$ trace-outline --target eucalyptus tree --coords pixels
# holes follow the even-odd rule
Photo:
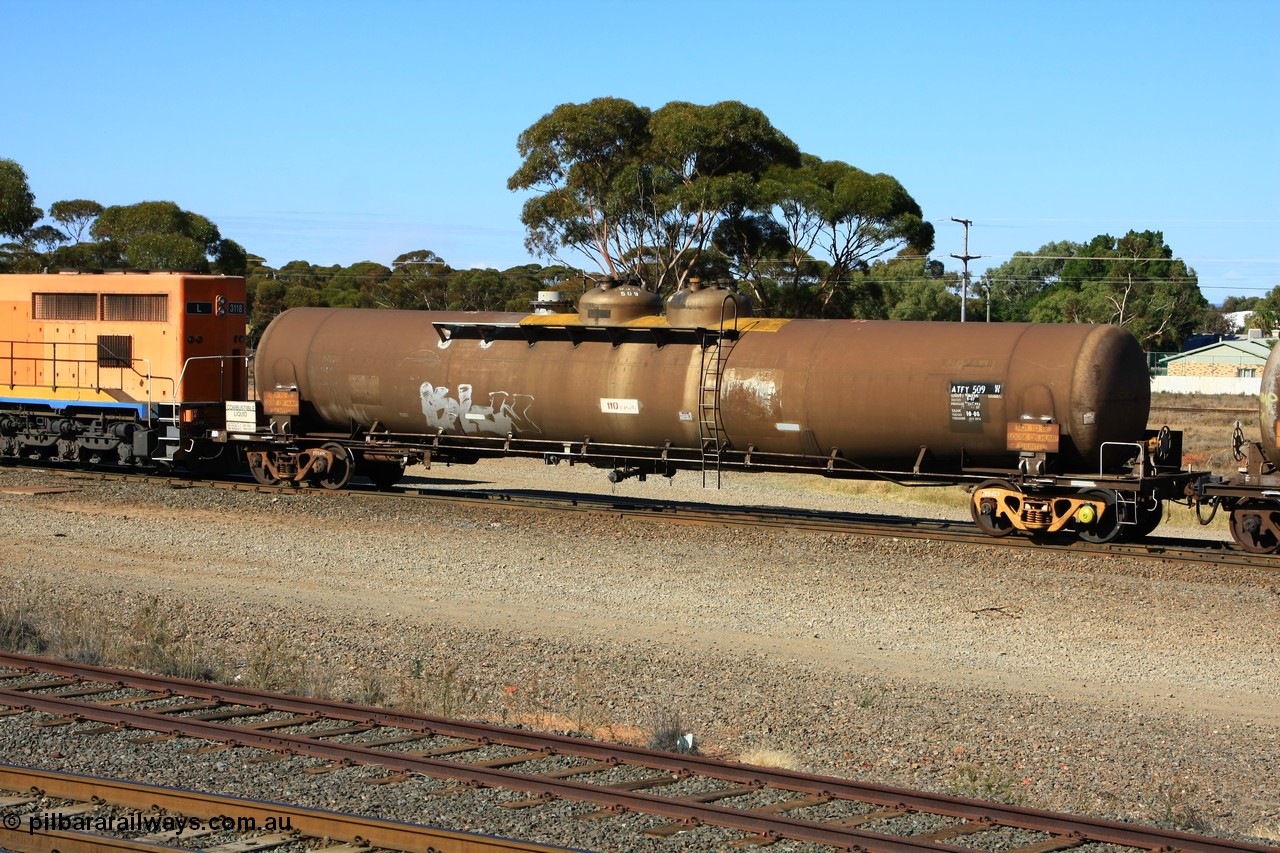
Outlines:
[[[760,111],[731,100],[708,106],[673,101],[655,112],[618,98],[600,98],[584,104],[561,104],[521,134],[516,145],[524,161],[508,182],[509,189],[535,191],[524,205],[521,218],[527,230],[526,246],[535,254],[559,260],[561,251],[572,250],[584,255],[611,277],[638,277],[657,292],[672,290],[686,280],[710,246],[719,222],[735,211],[759,206],[759,181],[770,167],[799,162],[799,151]]]
[[[795,293],[798,311],[807,315],[844,314],[838,307],[842,301],[859,301],[858,295],[846,293],[858,281],[854,274],[875,262],[895,255],[924,262],[934,245],[934,226],[925,220],[920,207],[898,180],[886,174],[872,174],[840,161],[826,161],[806,153],[798,165],[774,167],[761,186],[762,197],[787,236],[788,248],[785,256],[778,259],[778,271]]]
[[[1033,252],[1017,252],[1006,262],[987,270],[979,280],[979,289],[987,294],[991,303],[993,318],[1004,321],[1028,321],[1033,306],[1044,296],[1047,289],[1059,281],[1064,263],[1079,252],[1081,245],[1068,241],[1050,242]]]
[[[536,193],[524,202],[521,218],[527,230],[526,246],[532,254],[556,259],[565,248],[581,253],[611,276],[620,277],[626,272],[624,259],[640,238],[635,228],[636,200],[620,193],[621,173],[639,168],[648,139],[649,110],[619,98],[599,98],[584,104],[561,104],[519,135],[516,146],[524,162],[508,181],[509,190],[532,190]]]
[[[0,235],[20,240],[43,216],[43,211],[34,204],[34,196],[29,187],[27,175],[20,165],[14,160],[0,158]]]
[[[393,261],[391,275],[368,291],[367,296],[375,307],[406,309],[442,310],[447,306],[448,279],[451,268],[438,254],[429,250],[416,250],[400,254]]]
[[[131,205],[106,207],[97,217],[90,229],[91,236],[100,243],[98,254],[121,265],[141,269],[162,269],[207,272],[212,269],[227,274],[244,274],[246,266],[246,256],[243,248],[232,241],[223,239],[216,225],[206,217],[186,211],[171,201],[151,201]]]
[[[1162,231],[1130,231],[1120,238],[1100,234],[1087,244],[1071,246],[1070,256],[1062,262],[1056,281],[1048,285],[1032,308],[1029,319],[1039,322],[1083,322],[1116,324],[1130,330],[1147,349],[1173,350],[1203,320],[1208,304],[1198,286],[1197,275],[1165,245]]]
[[[56,201],[50,208],[49,217],[62,226],[69,239],[76,243],[82,242],[85,231],[104,210],[104,206],[95,201],[82,199]]]

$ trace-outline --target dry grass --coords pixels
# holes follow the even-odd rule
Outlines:
[[[808,474],[752,473],[736,481],[745,484],[762,486],[787,496],[781,502],[788,506],[803,507],[811,505],[813,496],[818,495],[840,501],[847,510],[858,512],[858,501],[883,501],[967,512],[967,494],[953,485],[936,486],[920,485],[905,486],[883,480],[832,479]]]
[[[799,771],[803,769],[799,760],[792,754],[782,750],[765,748],[756,748],[745,752],[736,758],[739,762],[750,765],[774,768],[784,770]]]
[[[1280,842],[1280,816],[1257,823],[1251,830],[1251,834],[1258,838],[1268,841],[1275,842]]]
[[[1239,420],[1246,440],[1254,441],[1258,439],[1259,426],[1257,397],[1244,395],[1155,394],[1153,398],[1149,427],[1155,429],[1167,425],[1174,430],[1181,430],[1183,435],[1183,466],[1223,475],[1234,473],[1237,467],[1231,451],[1234,426]]]
[[[209,681],[224,680],[229,668],[216,655],[206,650],[202,642],[181,629],[174,613],[165,611],[156,598],[142,601],[119,622],[105,622],[97,611],[86,603],[69,602],[40,586],[18,585],[0,605],[0,648],[12,652],[41,655],[91,665],[128,667],[169,676]]]
[[[955,795],[977,799],[1015,804],[1025,802],[1026,798],[1023,788],[1015,774],[1011,771],[1002,767],[994,767],[971,761],[960,761],[946,774],[945,783],[948,792]]]

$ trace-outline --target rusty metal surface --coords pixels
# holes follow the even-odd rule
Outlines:
[[[267,329],[258,349],[257,374],[259,389],[298,386],[311,427],[378,423],[396,433],[430,435],[441,429],[447,434],[580,441],[585,437],[625,444],[660,445],[669,439],[690,447],[698,447],[698,428],[692,417],[681,422],[679,411],[696,412],[700,354],[696,347],[625,343],[615,347],[607,341],[541,341],[532,347],[522,340],[459,338],[442,341],[431,326],[433,322],[517,324],[524,314],[470,315],[307,308],[284,312]]]
[[[117,706],[108,708],[62,700],[51,694],[28,695],[0,689],[0,704],[146,730],[160,731],[180,736],[329,759],[337,763],[374,764],[402,773],[416,773],[444,780],[521,791],[537,797],[549,797],[590,803],[610,811],[639,811],[686,823],[691,827],[706,824],[768,835],[782,832],[789,838],[845,848],[855,845],[871,853],[924,853],[928,851],[966,852],[963,848],[835,826],[781,815],[764,816],[720,805],[701,803],[573,781],[423,757],[409,753],[382,751],[356,744],[321,741],[315,737],[261,731],[208,722],[192,717],[175,717]]]
[[[694,278],[686,287],[680,289],[668,299],[665,307],[668,323],[675,327],[696,327],[715,328],[723,324],[732,328],[737,320],[752,316],[752,304],[749,298],[735,287],[724,287],[717,284],[704,285]]]
[[[300,808],[288,804],[214,795],[189,790],[138,784],[115,779],[52,772],[11,765],[0,765],[0,789],[15,792],[37,790],[42,796],[87,802],[96,800],[107,805],[142,811],[161,809],[170,813],[207,820],[226,817],[251,819],[259,826],[267,826],[269,820],[286,820],[293,833],[315,839],[336,839],[365,846],[402,851],[447,851],[451,853],[497,853],[501,851],[523,851],[527,853],[552,853],[566,848],[459,832],[344,813]],[[14,829],[0,826],[0,843],[5,849],[16,851],[100,849],[137,850],[157,850],[154,842],[133,843],[96,834],[47,830],[30,832],[23,828]]]
[[[661,310],[661,300],[657,294],[640,286],[631,284],[621,284],[615,281],[605,281],[583,294],[579,299],[578,312],[581,323],[592,326],[614,326],[642,317],[658,315]]]
[[[772,335],[745,335],[734,349],[725,373],[722,406],[727,431],[738,445],[746,435],[762,451],[827,455],[836,447],[844,457],[862,462],[913,459],[923,445],[935,457],[950,458],[963,452],[974,463],[1008,464],[1007,437],[1009,423],[1058,423],[1063,452],[1073,463],[1094,465],[1102,441],[1133,441],[1142,437],[1149,409],[1149,382],[1141,348],[1132,336],[1114,326],[796,321]]]
[[[1271,351],[1263,371],[1260,386],[1258,418],[1256,422],[1259,430],[1261,447],[1266,458],[1273,465],[1280,466],[1280,345]],[[1245,428],[1247,437],[1251,419],[1243,419],[1242,424]]]
[[[1056,423],[1065,464],[1086,470],[1097,467],[1101,442],[1141,440],[1151,399],[1142,349],[1128,332],[1106,325],[974,324],[796,320],[747,327],[723,360],[719,404],[724,434],[733,448],[794,456],[829,457],[908,470],[926,446],[931,459],[955,464],[962,454],[970,464],[1016,464],[1017,454],[1007,450],[1010,423]],[[657,447],[699,448],[700,387],[705,383],[700,346],[686,342],[650,343],[602,339],[564,340],[477,335],[442,339],[432,324],[470,323],[517,329],[526,315],[439,313],[307,308],[282,313],[265,332],[256,359],[259,389],[298,387],[308,428],[347,431],[352,422],[405,434],[493,437]]]

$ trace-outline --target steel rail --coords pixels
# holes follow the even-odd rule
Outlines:
[[[1275,852],[1274,848],[1110,821],[847,780],[547,734],[322,700],[300,699],[276,694],[0,653],[0,665],[29,672],[41,672],[77,680],[112,684],[262,709],[400,729],[556,755],[570,755],[602,762],[634,764],[671,773],[674,779],[696,774],[759,788],[771,788],[955,818],[984,825],[1013,827],[1052,834],[1056,837],[1154,850],[1166,848],[1202,853],[1230,851]],[[584,783],[551,780],[532,774],[486,769],[348,745],[318,743],[313,737],[264,732],[119,708],[101,709],[89,704],[3,688],[0,683],[0,704],[278,751],[305,753],[341,762],[371,763],[397,770],[575,800],[592,802],[605,808],[641,811],[694,825],[707,823],[764,835],[780,833],[795,839],[875,851],[960,850],[949,846],[842,828],[833,834],[830,825],[776,815],[766,818],[728,807],[688,803],[675,799],[637,793],[621,794]]]
[[[401,773],[417,774],[454,783],[520,791],[536,796],[590,803],[610,811],[646,813],[694,826],[713,825],[765,836],[784,835],[788,838],[847,849],[858,848],[872,853],[925,853],[931,851],[966,853],[966,848],[911,840],[855,829],[846,829],[780,815],[762,817],[724,806],[685,801],[638,792],[617,791],[585,783],[549,778],[374,749],[353,744],[323,742],[307,736],[256,731],[197,719],[168,716],[120,707],[107,708],[42,695],[38,696],[0,689],[0,704],[47,713],[245,747],[327,759],[342,765],[358,764],[380,766]]]
[[[16,792],[37,791],[43,796],[82,802],[99,802],[138,811],[157,809],[205,821],[227,817],[252,819],[257,827],[267,826],[269,820],[287,819],[292,832],[304,837],[336,839],[360,846],[415,853],[434,851],[456,853],[551,853],[569,848],[463,832],[346,813],[303,808],[287,804],[211,794],[184,789],[146,785],[109,778],[48,771],[0,763],[0,789]],[[106,843],[120,850],[156,850],[157,844],[120,841],[103,835],[76,833],[57,837],[52,845],[39,843],[60,830],[31,831],[6,825],[0,828],[0,847],[12,851],[69,850],[67,843],[74,838],[96,850]]]

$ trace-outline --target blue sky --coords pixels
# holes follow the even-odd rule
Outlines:
[[[964,232],[950,217],[971,218],[972,271],[1051,242],[1152,229],[1198,272],[1206,298],[1264,292],[1280,284],[1280,0],[1049,2],[620,2],[561,0],[302,2],[153,2],[65,0],[0,0],[0,73],[8,85],[0,155],[20,162],[41,207],[72,197],[114,204],[167,199],[213,220],[224,234],[277,267],[296,258],[320,264],[389,261],[406,250],[432,249],[456,268],[530,263],[519,218],[522,196],[505,189],[518,164],[517,135],[558,104],[613,95],[655,108],[675,99],[705,104],[734,99],[760,109],[806,152],[897,177],[937,227],[936,257],[957,270]]]

